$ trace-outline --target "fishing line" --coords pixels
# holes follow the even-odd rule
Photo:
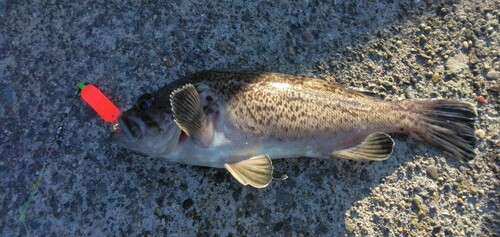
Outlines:
[[[21,226],[23,227],[26,235],[29,236],[29,230],[26,224],[26,213],[30,207],[34,198],[38,191],[45,173],[48,162],[44,160],[42,168],[38,173],[36,180],[31,189],[30,195],[27,200],[23,205],[19,214],[18,219],[18,223],[16,229],[15,236],[19,236]],[[76,103],[76,98],[78,95],[79,90],[76,90],[71,100],[71,106],[67,107],[64,111],[61,122],[60,122],[55,134],[52,138],[48,143],[49,144],[45,151],[43,157],[48,157],[53,155],[53,151],[59,146],[57,143],[62,137],[63,131],[68,118]]]

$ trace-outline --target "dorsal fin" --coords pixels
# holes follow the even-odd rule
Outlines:
[[[170,96],[170,101],[173,113],[174,120],[180,129],[186,133],[189,137],[207,147],[211,144],[214,134],[213,122],[209,121],[202,108],[199,95],[195,87],[191,84],[188,84],[172,92]]]
[[[382,96],[379,94],[372,91],[367,90],[363,88],[352,87],[348,87],[348,88],[361,94],[369,97],[373,97],[375,98],[382,99]]]
[[[353,147],[333,152],[331,155],[339,158],[355,160],[384,160],[388,158],[392,153],[394,145],[394,141],[388,134],[384,133],[372,133],[365,138],[361,143]]]

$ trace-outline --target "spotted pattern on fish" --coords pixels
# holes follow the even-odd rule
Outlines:
[[[388,158],[392,149],[393,140],[389,136],[380,133],[407,133],[436,146],[460,160],[470,160],[474,158],[474,146],[475,142],[474,125],[477,115],[475,107],[467,102],[455,100],[427,100],[385,101],[344,87],[325,80],[275,73],[235,70],[213,70],[196,73],[173,82],[153,93],[155,101],[146,112],[133,108],[124,112],[119,120],[124,132],[116,135],[115,139],[123,146],[142,153],[162,156],[176,162],[215,167],[222,167],[225,163],[238,162],[253,156],[268,154],[270,159],[303,156],[326,158],[335,151],[340,151],[339,156],[344,158],[363,159],[356,151],[377,160]],[[179,131],[174,125],[170,98],[173,91],[186,86],[192,84],[198,93],[203,111],[207,117],[214,125],[214,138],[208,147],[199,147]],[[360,144],[364,144],[353,152],[345,151]],[[184,102],[177,101],[178,106]]]
[[[206,73],[200,78],[195,75],[188,80],[198,85],[205,84],[197,87],[210,87],[214,94],[221,95],[219,103],[225,103],[228,119],[239,131],[256,136],[265,137],[271,136],[280,139],[301,139],[309,137],[316,137],[321,133],[342,132],[348,133],[353,127],[361,129],[368,124],[382,127],[389,126],[408,120],[409,114],[401,111],[405,105],[397,105],[364,95],[355,91],[349,90],[325,80],[310,78],[300,78],[278,73],[261,73],[251,72],[243,73],[239,71],[234,75],[230,73],[219,74],[215,72]],[[387,113],[387,116],[373,116],[373,113]],[[203,82],[196,82],[196,79],[203,79]]]

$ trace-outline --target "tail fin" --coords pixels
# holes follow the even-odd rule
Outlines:
[[[423,101],[413,101],[417,106],[417,111],[421,114],[416,129],[412,132],[426,142],[444,150],[447,154],[463,161],[468,161],[475,158],[474,149],[476,140],[474,124],[477,116],[476,108],[472,104],[465,102],[450,100],[425,100]]]

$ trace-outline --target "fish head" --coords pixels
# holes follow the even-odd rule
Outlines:
[[[133,107],[123,113],[118,120],[118,128],[112,132],[111,137],[113,142],[127,149],[140,153],[153,156],[164,156],[174,151],[179,144],[182,134],[181,130],[174,121],[170,102],[168,96],[157,96],[151,93],[146,93],[139,97],[139,98]]]

